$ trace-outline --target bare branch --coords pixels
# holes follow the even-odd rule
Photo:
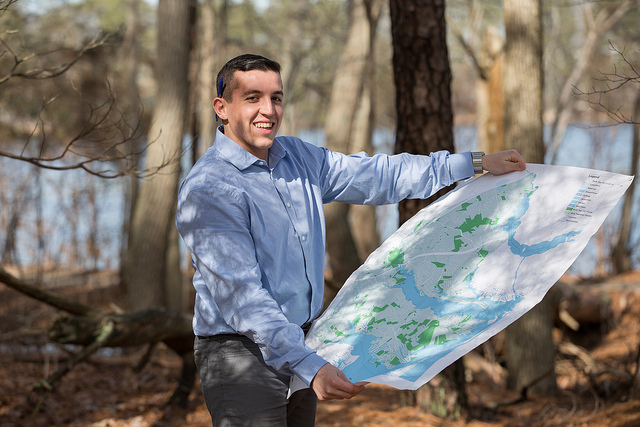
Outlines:
[[[613,66],[613,71],[608,73],[600,72],[601,77],[593,80],[598,84],[593,86],[590,90],[584,91],[573,85],[573,95],[584,98],[595,109],[606,114],[610,118],[618,123],[632,124],[637,123],[631,118],[626,115],[623,110],[623,105],[613,107],[610,105],[613,101],[606,95],[611,95],[627,86],[639,85],[633,87],[637,90],[640,90],[640,74],[634,65],[627,57],[624,51],[615,47],[610,40],[608,48],[618,55],[623,66],[623,71],[616,65]]]
[[[91,174],[104,178],[113,178],[124,175],[148,176],[157,173],[164,167],[178,161],[181,153],[171,156],[161,165],[152,169],[138,170],[134,166],[137,162],[129,161],[143,154],[149,144],[136,150],[134,142],[142,138],[139,127],[142,115],[142,108],[134,125],[128,123],[123,112],[118,110],[115,96],[107,82],[108,90],[107,100],[96,106],[88,105],[88,117],[79,131],[65,142],[60,149],[58,144],[51,144],[47,135],[47,126],[44,117],[46,111],[57,98],[53,97],[43,102],[35,122],[22,147],[18,152],[7,150],[0,150],[0,156],[6,157],[27,162],[46,169],[61,170],[82,169]],[[17,32],[12,30],[0,31],[0,55],[8,65],[0,75],[0,86],[14,79],[42,80],[55,78],[65,73],[81,59],[84,54],[103,45],[110,35],[97,36],[79,50],[74,52],[72,58],[65,62],[52,65],[28,67],[36,61],[47,59],[48,56],[66,50],[62,49],[25,54],[18,54],[7,40],[6,36]],[[9,6],[18,0],[0,0],[0,13],[5,12]],[[117,165],[114,167],[104,167],[109,164]]]
[[[0,13],[6,11],[10,6],[18,1],[19,0],[0,0]]]
[[[104,44],[109,35],[104,35],[96,38],[81,48],[69,62],[59,65],[42,68],[33,68],[22,71],[18,71],[19,67],[27,62],[36,58],[40,58],[55,52],[35,53],[20,57],[16,54],[8,43],[0,36],[0,43],[6,48],[5,52],[9,53],[13,58],[13,65],[10,72],[0,77],[0,86],[13,78],[36,79],[47,79],[56,77],[64,73],[68,70],[88,51],[96,48]]]
[[[107,100],[96,106],[88,105],[88,117],[79,131],[58,148],[52,147],[47,136],[47,126],[43,117],[46,109],[54,102],[55,98],[50,99],[42,105],[35,124],[19,152],[0,150],[0,156],[27,162],[42,168],[62,171],[66,170],[81,169],[93,175],[103,178],[114,178],[126,175],[132,175],[143,178],[159,173],[163,168],[179,161],[182,152],[170,153],[161,165],[141,170],[135,167],[137,162],[129,161],[141,156],[154,141],[150,141],[136,150],[134,142],[142,138],[140,126],[142,109],[133,125],[126,120],[125,113],[118,109],[115,96],[107,82],[109,96]],[[115,167],[108,167],[109,163]]]
[[[471,59],[475,69],[483,80],[488,80],[488,68],[485,63],[483,65],[481,60],[471,44],[465,37],[462,31],[455,21],[447,16],[447,23],[450,27],[454,36]]]

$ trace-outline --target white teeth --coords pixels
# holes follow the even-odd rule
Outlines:
[[[273,124],[271,123],[256,123],[255,126],[259,128],[263,128],[265,129],[272,128]]]

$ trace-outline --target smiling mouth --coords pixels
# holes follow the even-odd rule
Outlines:
[[[253,125],[260,129],[272,129],[274,124],[270,122],[271,123],[256,123]]]

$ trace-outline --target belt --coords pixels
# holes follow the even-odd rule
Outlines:
[[[306,336],[310,329],[312,325],[312,322],[305,322],[301,327],[301,328]]]
[[[195,337],[201,340],[215,340],[234,339],[244,337],[246,337],[244,335],[231,333],[232,334],[219,334],[207,336],[202,336],[198,335]]]
[[[230,333],[228,334],[219,334],[207,336],[202,336],[198,335],[197,338],[202,340],[221,339],[232,339],[240,337],[244,337],[244,335],[236,333]],[[307,322],[300,326],[306,336],[312,326],[312,322]]]

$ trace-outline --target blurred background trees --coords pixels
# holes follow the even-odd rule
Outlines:
[[[210,104],[215,94],[215,73],[227,59],[246,51],[265,55],[281,62],[286,101],[282,132],[347,153],[366,152],[453,150],[518,148],[531,161],[600,168],[625,173],[638,171],[638,72],[640,37],[638,2],[631,0],[561,2],[478,0],[419,1],[381,0],[201,0],[183,1],[107,0],[41,1],[21,0],[0,2],[0,251],[3,265],[44,269],[117,270],[131,309],[163,305],[189,311],[189,271],[173,226],[176,184],[198,157],[213,143],[216,121]],[[327,278],[329,298],[377,244],[420,205],[373,209],[327,205],[328,235]],[[622,272],[640,267],[637,195],[631,190],[618,217],[608,223],[571,272],[584,276]],[[522,33],[513,30],[511,10],[524,10],[524,4],[537,4],[536,64],[525,63],[522,51],[512,48]],[[518,388],[532,379],[522,375]]]

